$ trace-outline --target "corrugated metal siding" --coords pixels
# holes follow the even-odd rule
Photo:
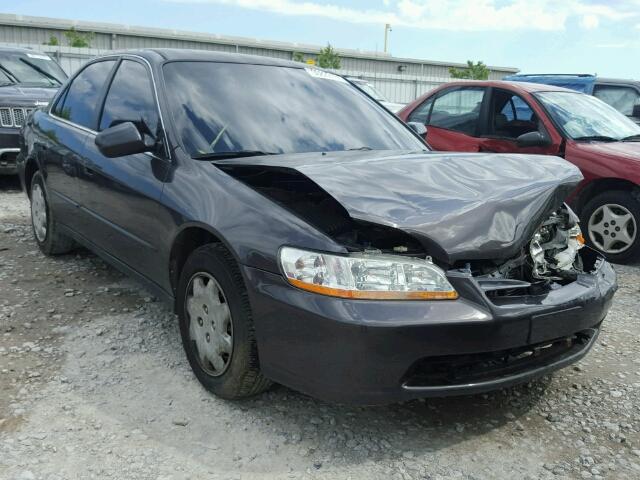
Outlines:
[[[96,32],[91,41],[91,49],[44,45],[52,35],[57,38],[62,46],[66,43],[64,31],[77,23],[78,32],[90,28],[88,23],[36,17],[22,17],[0,14],[0,44],[16,45],[46,52],[55,57],[67,73],[72,73],[90,58],[113,49],[154,48],[179,48],[200,49],[268,56],[284,59],[291,59],[295,51],[303,52],[306,59],[315,59],[319,48],[281,42],[264,42],[257,40],[161,30],[139,29],[118,25],[111,26],[115,33],[108,33],[109,24],[94,24]],[[369,81],[386,97],[393,102],[406,103],[450,80],[449,71],[450,65],[410,59],[399,59],[381,54],[366,55],[352,50],[340,51],[342,68],[339,73],[363,78]],[[489,79],[499,79],[516,70],[495,68],[490,71]],[[2,18],[12,20],[3,25]]]

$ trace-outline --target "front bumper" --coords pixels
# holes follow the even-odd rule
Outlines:
[[[245,266],[243,272],[248,286],[263,373],[274,381],[327,401],[361,404],[380,404],[423,397],[477,393],[521,383],[572,363],[583,357],[595,342],[600,324],[607,313],[617,286],[616,275],[609,263],[599,258],[592,273],[582,275],[574,282],[540,296],[514,297],[498,303],[489,299],[472,276],[458,272],[448,274],[450,281],[460,294],[460,299],[452,301],[367,301],[347,300],[309,293],[292,287],[279,275]],[[527,360],[517,362],[507,368],[495,368],[501,357],[528,358],[527,350],[536,353]],[[473,369],[486,363],[488,368],[480,372]],[[450,370],[445,376],[439,367],[443,365]]]
[[[0,175],[14,175],[18,173],[17,162],[17,156],[20,150],[19,145],[19,130],[7,128],[0,128]]]

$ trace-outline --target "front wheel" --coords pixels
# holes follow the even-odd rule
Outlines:
[[[630,192],[624,191],[609,191],[596,196],[585,205],[581,215],[582,228],[586,230],[586,239],[589,245],[603,253],[609,261],[616,263],[628,263],[640,257],[640,233],[638,229],[640,225],[640,200]]]
[[[208,244],[197,249],[189,256],[180,276],[177,301],[182,343],[192,370],[200,382],[206,389],[223,398],[236,399],[248,397],[266,390],[272,383],[261,374],[248,294],[238,267],[229,251],[222,244]]]

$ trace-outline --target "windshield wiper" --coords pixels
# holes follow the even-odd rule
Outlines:
[[[45,70],[23,58],[18,59],[35,70],[42,75],[53,82],[58,85],[62,85],[62,83],[58,78],[51,74],[45,71]]]
[[[19,83],[19,81],[17,77],[8,69],[1,64],[0,65],[0,71],[2,71],[7,77],[9,82],[13,84]]]
[[[640,134],[635,134],[625,137],[619,140],[624,141],[640,141]]]
[[[240,151],[220,152],[210,152],[193,155],[192,158],[198,160],[209,160],[224,159],[239,158],[257,156],[276,155],[279,153],[271,152],[267,152],[256,150],[238,150]]]
[[[366,146],[362,146],[362,147],[353,148],[345,149],[348,151],[369,151],[374,150],[370,147]]]
[[[576,137],[572,140],[581,141],[596,141],[611,142],[615,142],[619,141],[619,139],[613,137],[601,135],[593,135],[589,136],[586,136]]]

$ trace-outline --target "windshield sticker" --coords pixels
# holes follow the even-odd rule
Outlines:
[[[329,80],[335,81],[343,83],[349,83],[345,79],[340,76],[314,68],[304,67],[308,74],[315,78],[319,78]]]
[[[30,58],[32,58],[42,60],[50,61],[53,60],[49,57],[45,55],[41,55],[37,54],[27,53],[26,55]]]

